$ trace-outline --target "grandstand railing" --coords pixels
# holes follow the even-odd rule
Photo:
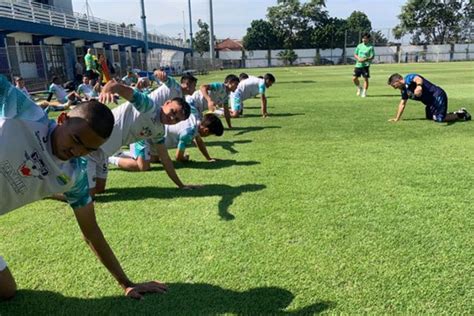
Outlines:
[[[120,24],[74,12],[66,11],[47,5],[29,1],[13,0],[0,0],[0,17],[3,17],[31,22],[47,24],[53,26],[115,36],[139,40],[143,40],[143,33],[132,27],[124,27]],[[163,44],[183,48],[189,48],[189,45],[178,39],[174,39],[164,35],[153,34],[147,33],[149,43]]]

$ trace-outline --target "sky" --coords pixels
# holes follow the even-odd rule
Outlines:
[[[252,20],[266,19],[267,8],[276,5],[277,0],[213,0],[214,26],[214,33],[218,40],[227,38],[240,39],[244,36]],[[144,0],[147,20],[148,32],[164,34],[176,38],[183,37],[183,32],[189,38],[189,23],[188,0]],[[393,28],[398,22],[397,16],[406,0],[327,0],[326,9],[332,17],[346,18],[355,10],[365,12],[371,21],[373,29],[386,29]],[[140,0],[88,0],[89,6],[94,17],[119,23],[135,24],[141,28],[141,11]],[[209,0],[191,0],[193,28],[193,33],[198,32],[197,20],[200,19],[209,24]],[[86,0],[72,0],[74,12],[86,13]]]

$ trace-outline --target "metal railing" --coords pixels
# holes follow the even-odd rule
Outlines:
[[[13,0],[0,0],[0,17],[3,17],[31,22],[47,24],[53,26],[90,32],[139,40],[143,40],[143,33],[132,27],[124,27],[120,24],[74,12],[70,12],[47,5],[29,1]],[[152,34],[148,34],[148,41],[151,43],[162,44],[189,49],[189,45],[180,40],[171,38],[164,35]]]

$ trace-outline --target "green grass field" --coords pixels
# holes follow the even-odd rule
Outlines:
[[[400,99],[399,93],[385,84],[392,72],[418,72],[448,91],[450,111],[465,106],[474,113],[474,63],[373,65],[368,98],[356,97],[349,66],[248,69],[249,74],[259,75],[271,70],[278,82],[268,90],[270,118],[261,119],[258,99],[245,101],[245,118],[233,121],[234,129],[226,131],[223,137],[206,139],[211,156],[223,159],[215,163],[207,163],[195,147],[190,150],[193,163],[175,165],[184,183],[205,184],[205,188],[189,191],[177,190],[158,164],[148,173],[132,173],[111,169],[107,193],[97,198],[96,208],[99,224],[130,278],[135,281],[158,279],[170,285],[166,295],[149,295],[139,302],[125,298],[120,288],[83,242],[72,211],[66,204],[49,200],[38,202],[0,217],[0,253],[7,260],[20,288],[14,301],[0,303],[0,315],[77,314],[133,315],[137,314],[313,314],[318,313],[369,314],[473,314],[474,284],[473,274],[474,240],[473,184],[474,122],[439,124],[424,120],[424,109],[421,103],[409,101],[402,122],[391,123],[386,120],[394,116]],[[199,77],[199,83],[222,81],[228,70]]]

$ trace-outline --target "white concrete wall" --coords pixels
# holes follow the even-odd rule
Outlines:
[[[47,45],[62,45],[62,39],[59,37],[49,37],[44,39],[44,44]]]
[[[12,37],[14,38],[16,43],[32,43],[32,34],[28,33],[18,32],[14,32],[16,33],[12,33],[8,34],[8,37]]]

